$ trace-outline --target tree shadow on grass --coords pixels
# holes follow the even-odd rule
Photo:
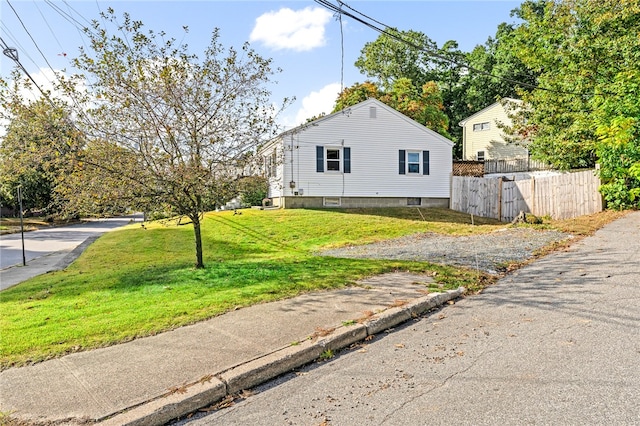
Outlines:
[[[444,208],[426,207],[390,207],[386,208],[356,208],[310,209],[308,210],[329,211],[346,214],[376,216],[407,220],[472,225],[472,220],[471,215]],[[474,216],[473,220],[473,224],[478,225],[499,225],[502,223],[495,219]]]

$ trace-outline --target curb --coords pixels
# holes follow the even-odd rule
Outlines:
[[[457,289],[430,295],[413,300],[402,306],[391,308],[377,314],[362,324],[342,325],[325,337],[314,339],[307,339],[298,344],[292,345],[211,376],[206,377],[197,382],[183,387],[179,391],[164,395],[115,415],[100,422],[102,426],[158,426],[218,402],[241,391],[258,385],[320,358],[323,352],[327,350],[335,351],[398,325],[429,310],[461,296],[465,290],[462,286]]]

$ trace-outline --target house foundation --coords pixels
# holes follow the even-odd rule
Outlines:
[[[449,208],[450,202],[449,198],[408,197],[324,197],[302,196],[284,196],[272,198],[272,203],[274,207],[289,208],[369,208],[392,207],[423,207],[427,208],[432,207]]]

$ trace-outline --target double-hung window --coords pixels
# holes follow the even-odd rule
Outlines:
[[[320,173],[329,172],[336,172],[351,173],[351,147],[334,147],[316,146],[316,172]]]
[[[328,148],[326,150],[326,159],[327,157],[326,164],[327,164],[326,171],[341,171],[340,162],[340,149]]]
[[[421,175],[430,175],[430,158],[429,151],[421,151],[399,150],[399,174]]]
[[[418,174],[420,173],[420,152],[407,152],[407,165],[408,173],[411,174],[413,173]]]

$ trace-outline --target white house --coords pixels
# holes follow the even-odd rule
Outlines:
[[[285,132],[267,143],[260,151],[264,161],[265,173],[269,179],[269,196],[273,205],[288,208],[424,206],[440,206],[445,207],[449,205],[453,142],[377,100],[369,99],[356,105]]]
[[[492,104],[458,123],[463,129],[463,160],[476,160],[480,161],[498,159],[528,158],[528,151],[525,147],[512,143],[507,143],[499,123],[509,126],[513,123],[509,115],[509,108],[518,108],[522,101],[507,98],[502,101]]]

